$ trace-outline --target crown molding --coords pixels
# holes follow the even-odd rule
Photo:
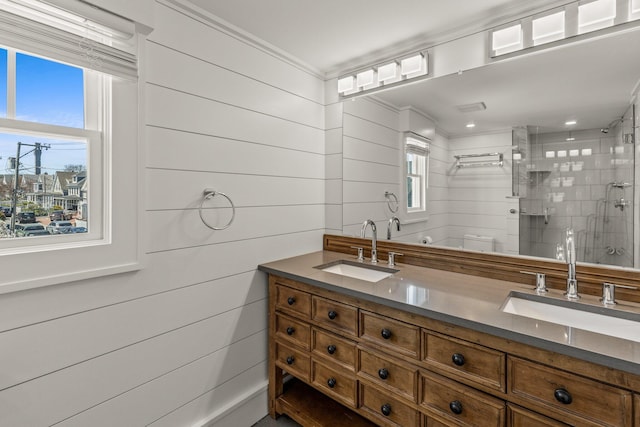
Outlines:
[[[279,59],[288,64],[321,80],[326,80],[325,73],[281,49],[219,17],[193,4],[187,0],[157,0],[157,2],[182,13],[202,23],[226,34],[269,55]]]

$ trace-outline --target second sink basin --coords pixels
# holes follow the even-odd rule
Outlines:
[[[508,297],[502,307],[503,312],[522,316],[553,323],[638,342],[640,342],[640,314],[622,311],[604,307],[600,307],[516,292],[514,291]]]
[[[321,265],[314,267],[323,271],[331,273],[354,278],[371,282],[377,282],[390,276],[400,270],[372,265],[368,265],[361,263],[345,260],[339,260],[330,263]]]

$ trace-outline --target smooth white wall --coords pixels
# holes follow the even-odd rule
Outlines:
[[[0,295],[0,426],[174,426],[191,425],[248,426],[266,414],[267,295],[266,276],[256,270],[257,264],[320,249],[325,225],[325,133],[323,81],[247,42],[225,33],[161,0],[149,12],[155,28],[146,44],[146,123],[143,144],[147,164],[138,172],[145,177],[144,247],[149,261],[142,271]],[[236,220],[227,231],[211,231],[200,222],[197,209],[205,187],[228,193],[237,207]],[[215,222],[215,211],[205,212]]]

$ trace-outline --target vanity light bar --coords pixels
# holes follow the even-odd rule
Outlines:
[[[428,75],[428,52],[418,52],[377,65],[339,78],[337,84],[338,88],[338,92],[342,99],[381,89],[390,87],[394,85],[419,78],[422,78]]]

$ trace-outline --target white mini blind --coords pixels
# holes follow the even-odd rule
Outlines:
[[[45,2],[30,0],[0,0],[0,45],[42,56],[50,59],[128,79],[137,79],[138,74],[135,50],[135,23],[129,22],[132,31],[128,34],[119,29],[113,29],[112,35],[109,34],[109,27],[103,25],[95,26],[85,17],[55,7]]]

